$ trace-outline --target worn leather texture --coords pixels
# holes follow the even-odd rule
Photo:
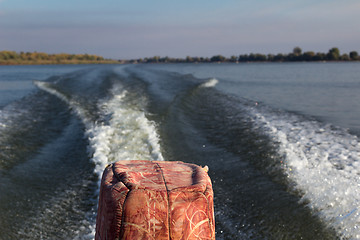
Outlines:
[[[212,184],[206,170],[196,165],[182,162],[133,160],[134,161],[119,161],[108,166],[104,171],[101,182],[95,239],[99,240],[120,239],[154,239],[158,240],[167,239],[215,239],[215,228]]]

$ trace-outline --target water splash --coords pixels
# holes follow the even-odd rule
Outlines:
[[[146,160],[163,160],[160,147],[159,140],[154,122],[148,120],[143,109],[146,107],[146,99],[136,94],[129,93],[120,83],[113,85],[110,91],[109,97],[97,100],[97,108],[99,112],[94,115],[100,116],[94,122],[90,112],[82,105],[83,101],[77,101],[74,97],[63,92],[52,83],[44,82],[35,82],[36,86],[45,91],[58,97],[63,101],[67,103],[72,110],[81,120],[85,127],[85,136],[89,142],[89,146],[88,150],[90,159],[95,165],[94,172],[98,177],[98,187],[95,194],[98,194],[99,190],[102,173],[107,164],[121,160],[135,160],[139,159]],[[91,219],[93,221],[85,223],[85,230],[79,233],[78,239],[93,239],[95,234],[95,219]]]
[[[254,121],[262,129],[279,145],[279,151],[284,160],[279,163],[290,181],[294,183],[293,190],[301,192],[303,201],[308,202],[309,207],[328,223],[330,227],[336,229],[342,237],[360,239],[360,230],[358,226],[360,222],[360,212],[357,210],[360,205],[360,142],[357,137],[348,133],[344,130],[335,128],[330,125],[325,125],[315,121],[305,120],[298,116],[284,113],[278,114],[263,109],[253,108],[252,111]]]
[[[107,164],[120,160],[134,160],[138,159],[153,160],[163,160],[159,143],[159,139],[156,132],[155,124],[147,119],[144,112],[141,108],[144,103],[144,99],[138,98],[131,100],[131,94],[119,84],[114,86],[111,92],[112,97],[99,103],[99,107],[103,120],[95,123],[92,127],[87,130],[87,136],[89,137],[90,145],[93,151],[92,161],[96,164],[95,171],[99,176]]]
[[[200,85],[200,87],[208,88],[215,87],[218,83],[219,81],[215,78],[211,78],[213,79],[210,79],[206,82]]]

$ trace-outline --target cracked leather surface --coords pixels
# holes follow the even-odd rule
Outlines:
[[[104,171],[101,182],[95,239],[215,239],[213,199],[213,192],[210,179],[206,171],[197,165],[180,162],[150,161],[136,160],[132,161],[120,161],[108,166]]]

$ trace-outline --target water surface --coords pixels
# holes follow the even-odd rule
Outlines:
[[[216,239],[360,239],[359,184],[360,165],[359,118],[359,63],[263,63],[259,64],[193,64],[50,66],[0,66],[0,98],[0,239],[93,239],[100,177],[105,166],[114,161],[135,159],[181,161],[209,166],[215,197]]]

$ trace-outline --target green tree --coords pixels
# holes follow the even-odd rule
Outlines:
[[[266,61],[267,60],[267,56],[266,55],[257,53],[256,55],[255,53],[255,61]]]
[[[268,54],[267,56],[267,60],[270,61],[274,61],[274,57],[276,57],[272,54]]]
[[[283,54],[280,53],[275,56],[274,57],[274,61],[283,61],[285,58]]]
[[[339,60],[340,56],[340,52],[338,48],[334,47],[330,49],[327,55],[327,59],[330,60]]]
[[[0,53],[0,59],[6,60],[10,60],[18,58],[18,54],[16,52],[12,51],[3,51],[1,52]]]
[[[340,56],[340,60],[345,61],[349,61],[350,59],[349,55],[345,53]]]
[[[246,62],[250,59],[248,59],[248,55],[247,54],[243,54],[239,56],[239,61],[242,62]]]
[[[193,57],[194,62],[202,62],[202,58],[200,57]]]
[[[152,58],[148,58],[147,61],[147,62],[154,63],[158,63],[160,59],[160,56],[153,56]]]
[[[224,56],[220,55],[214,55],[216,56],[211,57],[210,61],[213,62],[221,62],[225,61],[226,58]]]
[[[359,58],[358,52],[356,51],[351,51],[349,54],[351,60],[358,60]]]
[[[194,60],[192,57],[188,56],[186,58],[186,62],[190,63],[195,61]]]
[[[320,52],[316,53],[316,54],[313,58],[314,61],[322,61],[326,60],[326,54],[325,53],[321,53]]]
[[[170,61],[170,58],[167,56],[160,58],[160,62],[162,62],[166,63]]]
[[[302,49],[299,47],[295,47],[293,50],[293,54],[296,56],[298,56],[302,54]]]
[[[306,51],[308,52],[304,52],[302,56],[302,59],[305,61],[313,61],[315,56],[315,53],[312,51]]]
[[[292,53],[288,53],[290,54],[284,56],[284,60],[287,61],[297,61],[298,60],[298,56],[296,56]]]
[[[230,59],[231,62],[235,62],[239,59],[235,56],[233,54],[230,58]]]

